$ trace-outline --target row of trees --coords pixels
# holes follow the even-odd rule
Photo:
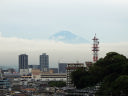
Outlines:
[[[98,92],[95,94],[98,94],[98,96],[105,96],[103,95],[111,96],[109,95],[115,96],[119,96],[123,94],[125,95],[127,94],[128,96],[128,59],[124,56],[118,53],[114,52],[108,52],[105,57],[98,60],[93,66],[88,69],[90,70],[86,70],[83,68],[79,69],[71,73],[72,82],[73,82],[76,87],[76,88],[80,89],[88,87],[97,86],[95,85],[100,84],[100,88]]]

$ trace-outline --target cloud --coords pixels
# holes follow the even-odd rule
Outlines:
[[[58,62],[73,62],[80,61],[84,62],[86,58],[89,59],[86,57],[82,56],[86,53],[89,48],[88,45],[82,45],[82,44],[78,46],[79,45],[66,44],[62,42],[56,42],[52,40],[31,40],[19,38],[13,37],[9,38],[5,37],[0,37],[0,43],[1,45],[0,49],[1,55],[0,53],[0,58],[3,58],[0,61],[1,61],[0,65],[6,64],[11,65],[18,65],[18,55],[21,54],[25,53],[29,55],[29,64],[39,64],[39,55],[41,55],[43,53],[47,53],[50,57],[50,62],[51,66],[56,67]],[[83,53],[84,52],[78,49],[83,48],[86,47],[84,48],[88,49]]]
[[[58,62],[76,62],[78,61],[83,63],[86,61],[92,61],[92,56],[93,54],[91,50],[92,50],[92,44],[69,44],[61,42],[56,42],[52,40],[31,40],[19,38],[13,37],[10,38],[6,37],[2,37],[1,35],[0,40],[0,45],[1,43],[0,52],[0,65],[8,65],[12,66],[13,65],[18,66],[18,55],[21,54],[25,53],[29,55],[29,64],[39,64],[39,55],[41,55],[43,53],[47,53],[50,57],[50,67],[57,67]],[[128,42],[121,42],[117,43],[101,43],[100,46],[99,57],[104,57],[107,52],[114,51],[118,52],[121,54],[123,54],[128,57],[127,52],[128,46]]]
[[[0,37],[2,37],[2,33],[0,31]]]

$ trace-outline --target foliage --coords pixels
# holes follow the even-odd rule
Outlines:
[[[87,78],[90,78],[88,77],[87,76],[90,76],[87,74],[90,74],[86,71],[85,70],[84,68],[79,68],[78,70],[74,71],[71,73],[72,83],[74,83],[77,88],[80,89],[86,87],[84,86],[88,86],[86,84],[88,84],[88,83],[85,84],[85,81],[88,82],[88,81],[85,80],[88,80]],[[86,76],[85,78],[85,74]],[[76,80],[76,78],[77,78],[77,79]]]
[[[88,87],[93,86],[102,82],[102,83],[98,92],[97,91],[98,96],[101,95],[110,95],[110,94],[114,96],[120,96],[122,94],[128,94],[127,92],[128,90],[128,59],[124,56],[118,53],[114,52],[108,52],[105,57],[98,60],[88,71],[86,70],[80,70],[82,69],[77,70],[71,74],[71,77],[74,84],[77,88],[84,88]]]
[[[119,94],[125,94],[123,93],[128,94],[128,75],[122,75],[118,77],[113,83],[113,91],[116,95]]]
[[[51,87],[65,87],[66,86],[66,82],[62,81],[51,81],[47,84]]]

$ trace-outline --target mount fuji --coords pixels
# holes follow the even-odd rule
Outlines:
[[[61,31],[57,33],[56,33],[51,36],[50,35],[50,40],[60,41],[65,43],[76,44],[86,43],[90,42],[85,39],[69,31]]]

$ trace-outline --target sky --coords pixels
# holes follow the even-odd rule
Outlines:
[[[92,54],[91,50],[92,44],[92,39],[95,33],[100,40],[100,48],[99,57],[104,57],[107,52],[112,51],[116,51],[127,56],[128,48],[128,26],[127,28],[128,22],[128,0],[0,0],[0,44],[1,44],[0,51],[0,65],[18,65],[18,55],[24,53],[29,54],[29,64],[39,64],[39,56],[43,53],[47,53],[50,57],[50,67],[56,67],[58,62],[77,62],[75,61],[83,62],[92,60]],[[83,44],[70,44],[61,42],[57,42],[49,40],[49,37],[58,32],[62,31],[64,30],[69,31],[89,41],[91,43]]]

